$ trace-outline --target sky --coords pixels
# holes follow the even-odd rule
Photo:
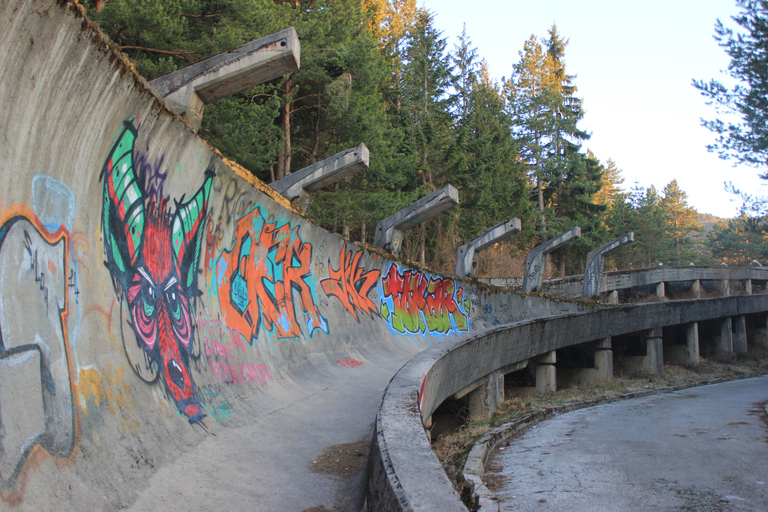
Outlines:
[[[551,26],[555,24],[561,36],[569,41],[565,51],[566,73],[573,75],[586,113],[580,127],[592,134],[582,147],[591,149],[600,161],[614,160],[625,179],[624,188],[654,186],[661,192],[666,184],[675,179],[688,196],[688,203],[700,212],[727,218],[737,215],[741,202],[723,188],[726,180],[752,195],[767,195],[768,189],[758,177],[759,170],[745,166],[734,167],[705,148],[715,140],[713,134],[700,125],[701,118],[711,119],[718,115],[691,84],[693,79],[717,79],[725,82],[729,58],[713,38],[716,19],[735,27],[730,17],[739,13],[734,0],[487,0],[476,3],[463,0],[418,0],[435,15],[435,25],[448,39],[448,49],[453,51],[465,23],[467,35],[481,58],[486,59],[492,78],[509,77],[526,40],[531,36],[546,37]]]

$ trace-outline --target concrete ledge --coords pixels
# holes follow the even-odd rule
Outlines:
[[[298,200],[300,209],[306,210],[309,200],[306,193],[315,191],[348,177],[369,167],[369,149],[362,143],[357,146],[338,153],[328,158],[293,173],[273,183],[269,186],[291,201]]]
[[[300,65],[300,45],[297,34],[292,27],[249,43],[230,51],[214,56],[149,82],[150,86],[180,115],[186,115],[188,123],[196,130],[199,128],[204,106],[224,97],[234,94],[254,85],[266,82],[298,69]]]
[[[418,200],[409,206],[398,211],[381,221],[376,225],[373,245],[378,248],[390,250],[393,254],[398,254],[402,243],[403,231],[408,230],[459,203],[458,190],[449,184],[442,188]]]

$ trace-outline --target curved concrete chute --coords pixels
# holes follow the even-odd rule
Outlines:
[[[605,307],[594,311],[566,314],[517,322],[476,332],[428,349],[413,357],[394,377],[387,388],[379,412],[375,437],[377,452],[373,453],[368,491],[370,500],[382,500],[381,508],[394,507],[396,502],[404,510],[461,510],[463,505],[433,452],[424,425],[430,423],[429,418],[442,402],[472,383],[501,369],[510,367],[517,363],[567,347],[616,335],[653,330],[711,320],[727,319],[749,315],[763,315],[768,309],[768,295],[759,295]]]
[[[474,330],[527,318],[588,309],[584,303],[511,293],[412,267],[357,246],[313,225],[273,191],[219,156],[135,73],[127,59],[112,48],[76,3],[53,0],[14,0],[0,3],[0,265],[0,508],[40,509],[231,509],[298,510],[315,507],[356,509],[362,498],[363,463],[339,468],[323,461],[326,450],[366,450],[384,387],[396,370],[414,354]]]

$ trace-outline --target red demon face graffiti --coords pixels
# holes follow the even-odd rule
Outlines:
[[[173,213],[160,189],[155,195],[145,193],[147,178],[133,168],[133,148],[137,132],[132,122],[127,123],[106,161],[100,177],[104,183],[103,194],[102,228],[108,267],[114,279],[117,294],[123,296],[127,302],[131,325],[139,345],[159,373],[167,391],[179,410],[192,424],[201,421],[204,417],[189,366],[194,328],[191,312],[191,302],[199,294],[196,281],[205,214],[214,171],[208,170],[201,189],[187,202],[176,201]]]

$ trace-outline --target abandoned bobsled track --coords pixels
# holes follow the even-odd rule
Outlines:
[[[451,276],[440,276],[350,243],[310,223],[288,200],[219,157],[146,83],[85,16],[78,4],[48,0],[10,0],[0,3],[0,473],[2,507],[23,510],[301,510],[312,507],[359,509],[366,498],[366,464],[336,475],[317,466],[326,448],[373,440],[367,498],[370,509],[429,509],[432,497],[409,491],[412,479],[424,470],[425,482],[436,475],[423,426],[440,400],[521,362],[566,346],[650,327],[648,314],[660,320],[659,327],[761,315],[768,309],[764,295],[690,301],[667,310],[661,303],[651,311],[633,306],[597,307],[588,303],[506,291]],[[406,398],[400,420],[376,418],[388,382],[415,354],[424,354],[393,381]],[[399,427],[419,434],[405,475],[392,455],[401,439],[380,430],[382,425],[403,420]],[[484,339],[499,358],[468,370]],[[448,347],[460,351],[445,360]]]

